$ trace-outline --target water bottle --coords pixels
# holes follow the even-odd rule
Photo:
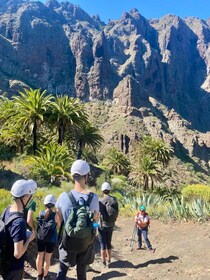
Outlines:
[[[92,224],[93,228],[96,228],[94,229],[98,228],[98,223],[97,222],[93,222]]]

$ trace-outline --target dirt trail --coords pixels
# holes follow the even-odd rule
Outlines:
[[[130,240],[134,225],[132,219],[126,218],[119,218],[116,224],[116,229],[113,235],[113,256],[110,268],[103,268],[100,259],[98,245],[95,262],[91,265],[92,270],[87,273],[87,280],[106,280],[110,279],[133,280],[145,279],[152,280],[206,280],[210,279],[210,221],[202,224],[190,222],[174,223],[171,222],[166,224],[156,220],[151,220],[151,225],[149,233],[150,240],[154,248],[156,248],[156,252],[153,254],[147,250],[136,250],[136,243],[132,252],[130,248]],[[58,268],[58,261],[55,256],[50,271],[51,279],[55,279]],[[26,269],[26,274],[24,279],[36,279],[36,271],[29,265]],[[68,279],[76,279],[76,275],[75,268],[71,268],[68,273]],[[34,266],[34,253],[30,257],[30,263]]]

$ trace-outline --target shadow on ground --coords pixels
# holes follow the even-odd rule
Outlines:
[[[117,271],[109,271],[111,272],[104,273],[99,276],[93,277],[93,280],[98,280],[96,279],[100,280],[98,279],[103,280],[111,279],[113,278],[126,276],[126,273],[121,273]]]
[[[154,259],[147,261],[147,262],[136,265],[133,265],[131,262],[127,261],[119,260],[114,262],[110,264],[110,268],[134,268],[136,269],[146,267],[149,265],[153,264],[157,264],[172,263],[173,261],[178,259],[178,257],[176,256],[171,256],[164,258]]]

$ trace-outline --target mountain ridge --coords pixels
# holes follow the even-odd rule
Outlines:
[[[68,2],[59,2],[55,0],[50,0],[45,4],[38,1],[34,2],[21,0],[2,0],[0,6],[0,88],[2,93],[16,94],[23,86],[42,89],[53,94],[67,94],[73,97],[78,97],[84,102],[100,101],[109,102],[125,111],[143,118],[148,131],[155,137],[176,139],[184,148],[190,156],[195,155],[205,161],[207,165],[210,160],[210,142],[209,138],[210,122],[210,19],[206,21],[193,17],[181,19],[180,17],[169,14],[159,19],[146,19],[134,8],[130,12],[126,12],[117,20],[111,20],[106,24],[97,16],[90,16],[78,6]],[[149,114],[156,118],[157,131],[154,133],[152,121],[147,119]],[[161,130],[163,126],[170,128],[170,134]],[[157,113],[160,118],[160,128],[157,124],[158,118],[154,115]],[[184,136],[189,134],[189,140]],[[163,113],[160,108],[165,108]]]

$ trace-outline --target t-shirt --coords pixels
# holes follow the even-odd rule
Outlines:
[[[138,212],[135,218],[135,220],[140,222],[143,223],[148,223],[149,222],[149,218],[147,214],[143,215],[142,216],[141,212]],[[146,226],[145,228],[147,228]]]
[[[28,208],[26,209],[29,210],[30,210],[34,212],[36,211],[36,203],[33,199],[31,202],[32,203],[30,203]]]
[[[21,242],[19,241],[23,241],[25,242],[27,238],[26,237],[26,223],[24,219],[24,218],[19,217],[21,218],[17,218],[11,222],[8,226],[8,234],[9,232],[8,239],[8,254],[14,255],[14,243]],[[11,265],[10,270],[11,271],[23,268],[24,267],[25,255],[25,253],[21,258],[17,259],[13,256]],[[10,213],[10,208],[8,208],[5,214],[5,221],[7,221],[13,212]]]
[[[56,203],[55,207],[61,211],[64,222],[65,224],[67,220],[70,212],[73,208],[69,197],[67,193],[65,192],[59,196],[59,197]],[[90,204],[90,209],[92,213],[97,214],[99,211],[99,202],[98,195],[96,194],[94,194],[92,200]],[[72,193],[76,201],[78,201],[80,197],[83,197],[87,202],[88,198],[88,194],[81,193],[74,190],[72,190]]]

